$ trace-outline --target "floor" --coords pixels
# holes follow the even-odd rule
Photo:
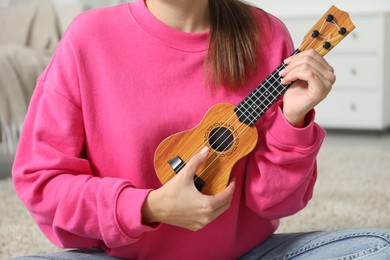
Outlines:
[[[1,149],[0,152],[0,179],[10,176],[11,168],[11,156],[7,154]]]
[[[380,132],[368,132],[348,131],[332,130],[328,130],[327,135],[324,141],[322,148],[324,150],[332,150],[336,149],[339,150],[341,149],[347,151],[376,151],[390,153],[390,131]]]

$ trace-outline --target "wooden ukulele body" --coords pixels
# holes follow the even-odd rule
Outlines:
[[[194,178],[195,182],[198,180],[202,180],[202,187],[198,188],[203,194],[210,195],[214,195],[225,189],[229,181],[231,169],[238,160],[252,151],[257,143],[258,135],[255,126],[249,126],[240,122],[234,110],[235,106],[227,103],[221,103],[210,108],[200,123],[195,128],[172,135],[161,142],[156,151],[154,159],[155,170],[160,181],[164,184],[174,177],[189,160],[196,154],[200,152],[203,147],[208,146],[210,149],[208,160],[198,170]],[[175,165],[181,164],[181,166],[175,172]]]
[[[164,140],[158,147],[154,158],[155,170],[160,181],[164,184],[174,177],[196,153],[200,152],[202,148],[206,146],[210,147],[210,154],[205,164],[201,166],[196,173],[194,183],[198,190],[207,195],[213,195],[225,189],[230,177],[230,172],[235,163],[254,149],[258,138],[257,131],[254,124],[294,82],[282,86],[279,72],[287,66],[283,63],[273,72],[236,107],[230,104],[223,103],[213,106],[207,113],[198,126],[190,130],[173,135]],[[301,45],[292,55],[309,49],[313,49],[323,56],[331,50],[355,28],[348,14],[332,6],[311,29],[305,36]]]

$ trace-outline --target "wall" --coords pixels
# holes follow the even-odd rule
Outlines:
[[[270,1],[262,0],[247,0],[255,5],[260,7],[265,10],[278,16],[282,16],[294,14],[305,14],[312,13],[317,14],[317,13],[321,14],[330,8],[331,5],[334,5],[340,9],[347,12],[356,12],[379,11],[390,11],[390,0],[355,0],[351,1],[339,0],[296,0],[292,1],[284,0],[274,0]]]
[[[291,1],[283,0],[247,0],[280,18],[287,26],[294,40],[295,46],[299,46],[304,35],[322,15],[333,5],[349,14],[352,21],[356,26],[355,31],[330,55],[326,57],[330,64],[335,68],[337,76],[336,84],[326,101],[317,106],[316,121],[323,127],[335,129],[352,129],[381,131],[390,125],[390,106],[389,75],[390,53],[387,47],[389,40],[390,16],[383,13],[390,14],[390,0],[353,0],[349,1],[343,0],[295,0]]]
[[[390,11],[390,0],[355,0],[351,1],[339,0],[293,0],[293,6],[289,0],[274,0],[270,1],[262,0],[246,0],[276,15],[283,15],[291,13],[297,13],[302,12],[306,13],[311,12],[316,12],[321,13],[327,10],[328,7],[333,4],[337,6],[338,8],[343,9],[348,12],[355,11],[364,11],[371,10],[375,11],[380,10],[385,10]],[[71,3],[80,2],[87,3],[94,7],[99,6],[116,4],[121,2],[125,2],[125,0],[51,0],[56,3]],[[0,0],[0,7],[3,6],[25,2],[30,2],[34,0]]]
[[[92,7],[97,7],[102,6],[113,5],[118,4],[122,2],[125,2],[125,0],[51,0],[56,4],[62,4],[81,3],[85,3]],[[0,0],[0,7],[4,6],[31,2],[35,0]]]

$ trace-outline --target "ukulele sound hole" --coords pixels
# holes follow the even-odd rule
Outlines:
[[[208,139],[210,144],[211,148],[219,152],[222,152],[227,150],[233,145],[234,139],[233,135],[229,129],[222,127],[218,127],[220,128],[216,128],[211,131]]]

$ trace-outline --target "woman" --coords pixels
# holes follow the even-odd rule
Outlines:
[[[98,248],[51,255],[54,259],[66,256],[75,258],[110,259],[108,255],[129,259],[235,259],[249,252],[263,258],[272,255],[273,241],[278,240],[278,236],[272,236],[278,225],[278,219],[295,213],[305,207],[312,195],[317,173],[315,160],[326,132],[314,123],[314,107],[325,98],[335,80],[333,69],[324,59],[312,50],[287,58],[293,51],[290,37],[282,23],[273,16],[235,0],[139,0],[135,2],[88,12],[76,18],[67,30],[52,61],[38,81],[26,120],[15,161],[13,173],[16,190],[41,229],[52,242],[63,248]],[[283,61],[289,65],[280,73],[282,84],[295,83],[285,94],[257,123],[259,141],[254,151],[236,164],[231,174],[231,181],[225,190],[213,196],[205,196],[197,191],[193,182],[194,173],[211,152],[206,148],[192,158],[176,177],[162,187],[153,168],[153,157],[158,144],[167,136],[196,126],[211,106],[222,101],[237,104]],[[277,247],[278,256],[288,255],[292,249],[283,250]],[[300,241],[297,236],[289,235],[281,241]],[[304,234],[301,239],[313,239],[313,235]],[[259,244],[261,249],[250,252]]]

